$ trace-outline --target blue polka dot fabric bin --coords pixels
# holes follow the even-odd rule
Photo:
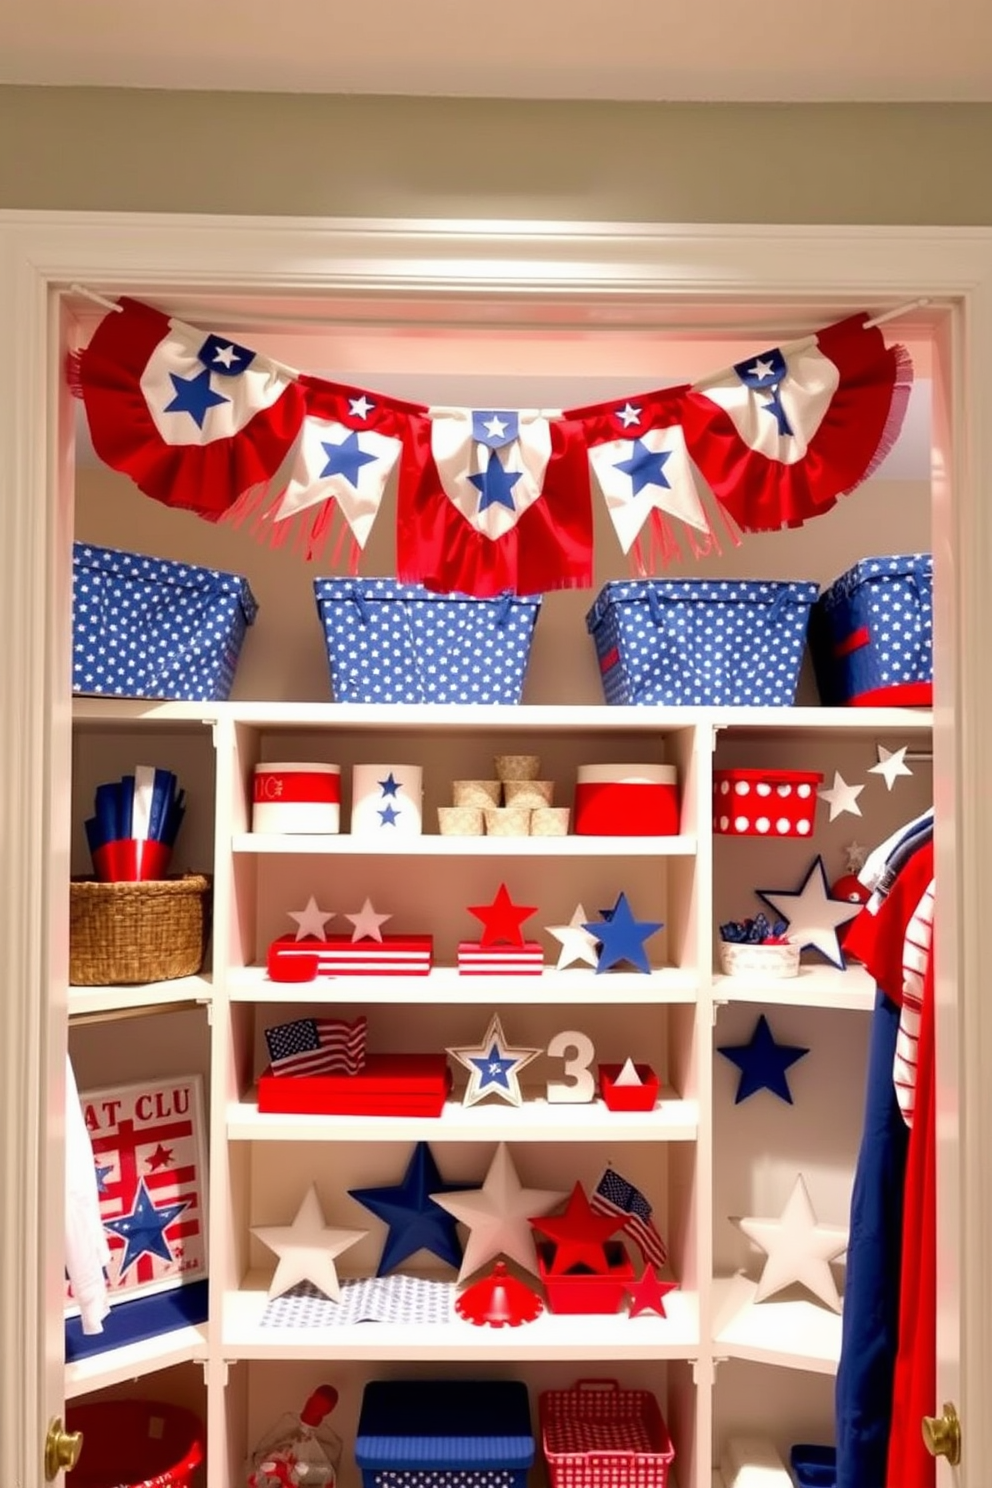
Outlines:
[[[933,685],[932,628],[932,557],[931,553],[869,557],[857,562],[823,592],[813,610],[810,631],[810,644],[821,700],[826,705],[874,706],[932,706]]]
[[[315,597],[325,636],[333,697],[337,702],[515,704],[520,702],[541,596],[519,597],[508,594],[487,600],[457,594],[438,595],[418,585],[403,585],[391,579],[314,579]]]
[[[254,622],[258,607],[245,578],[233,574],[124,551],[76,543],[73,552],[73,692],[118,697],[221,702],[229,697],[247,627]]]
[[[524,1383],[506,1380],[410,1380],[370,1381],[365,1385],[355,1446],[355,1462],[361,1470],[363,1488],[525,1488],[535,1453],[527,1390]]]
[[[820,591],[815,583],[742,580],[615,581],[604,586],[585,620],[595,645],[607,704],[790,706],[794,699],[804,651],[810,608]]]

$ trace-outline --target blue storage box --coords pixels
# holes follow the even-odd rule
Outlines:
[[[362,1472],[363,1488],[526,1488],[528,1470],[535,1456],[527,1390],[523,1383],[503,1380],[482,1381],[450,1379],[405,1381],[371,1381],[365,1385],[355,1448],[355,1460]]]
[[[932,706],[932,557],[929,553],[865,558],[841,575],[819,598],[811,619],[810,643],[821,700],[826,705]]]
[[[790,1451],[790,1467],[796,1488],[836,1488],[837,1467],[836,1458],[836,1450],[833,1446],[810,1444],[795,1444]]]
[[[246,629],[255,619],[258,607],[246,580],[237,575],[129,552],[76,543],[73,552],[73,692],[123,697],[221,702],[229,697]]]
[[[788,706],[793,703],[804,650],[810,608],[818,593],[818,586],[808,582],[651,580],[608,583],[585,618],[596,647],[607,704],[724,705]]]
[[[333,697],[340,703],[432,703],[519,704],[541,598],[507,595],[489,599],[436,594],[418,585],[403,585],[391,579],[314,579],[315,598],[325,637]]]

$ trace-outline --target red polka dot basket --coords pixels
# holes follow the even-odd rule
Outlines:
[[[716,834],[781,838],[807,838],[813,836],[818,787],[824,778],[821,773],[787,770],[745,769],[715,770],[713,785],[713,830]]]

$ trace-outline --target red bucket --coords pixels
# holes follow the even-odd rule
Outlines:
[[[203,1459],[202,1423],[190,1410],[154,1401],[117,1400],[66,1406],[66,1428],[70,1431],[82,1431],[84,1438],[78,1466],[72,1473],[73,1488],[193,1488],[193,1474]]]

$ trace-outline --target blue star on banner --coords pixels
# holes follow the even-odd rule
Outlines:
[[[156,1255],[168,1263],[175,1259],[163,1232],[188,1206],[188,1201],[184,1200],[155,1207],[143,1178],[139,1183],[131,1212],[118,1218],[104,1221],[104,1227],[125,1240],[125,1252],[120,1268],[121,1276],[145,1254]]]
[[[219,375],[232,377],[243,374],[255,359],[255,353],[247,348],[211,333],[204,342],[198,353],[199,360],[209,369]]]
[[[320,479],[340,474],[357,490],[358,476],[362,467],[377,460],[377,455],[361,451],[359,444],[357,431],[351,431],[344,440],[337,444],[321,441],[324,450],[328,458],[325,467],[320,473]]]
[[[615,468],[630,476],[632,483],[632,495],[636,496],[647,486],[653,484],[670,490],[670,483],[663,473],[665,464],[670,457],[670,451],[652,452],[641,439],[635,439],[631,456],[627,461],[615,462]]]
[[[635,921],[625,894],[621,892],[612,910],[603,912],[604,917],[601,921],[584,924],[583,928],[601,942],[596,972],[600,973],[624,961],[628,962],[644,973],[650,973],[650,966],[644,946],[644,941],[663,927],[663,922]]]
[[[778,427],[778,434],[783,437],[792,435],[793,431],[780,400],[780,389],[776,386],[767,390],[769,397],[769,402],[763,405],[763,411],[770,413],[777,419]]]
[[[740,1045],[718,1046],[718,1052],[738,1067],[741,1073],[735,1098],[736,1105],[763,1089],[767,1089],[787,1103],[792,1104],[792,1096],[786,1077],[786,1071],[810,1051],[807,1047],[777,1044],[765,1015],[761,1013],[748,1043]]]
[[[506,507],[511,511],[515,510],[512,494],[512,488],[522,476],[522,471],[509,471],[502,464],[495,450],[492,450],[485,470],[469,476],[469,480],[481,493],[479,504],[480,513],[493,504],[498,504]]]
[[[388,805],[384,808],[377,811],[381,819],[382,826],[391,826],[395,824],[400,814],[392,805]]]
[[[394,777],[391,771],[386,779],[377,782],[381,789],[383,796],[388,796],[395,797],[399,789],[402,788],[402,782],[397,782]]]
[[[175,373],[169,374],[175,393],[173,400],[165,406],[164,412],[188,413],[197,425],[202,430],[206,414],[211,407],[230,402],[229,398],[214,391],[210,385],[211,371],[206,367],[202,372],[190,378],[185,378]]]
[[[422,1248],[457,1269],[461,1267],[462,1251],[457,1234],[457,1220],[433,1201],[432,1195],[479,1188],[479,1184],[443,1183],[429,1144],[420,1141],[415,1148],[401,1183],[393,1186],[349,1190],[349,1195],[388,1226],[388,1232],[376,1274],[381,1277]]]

